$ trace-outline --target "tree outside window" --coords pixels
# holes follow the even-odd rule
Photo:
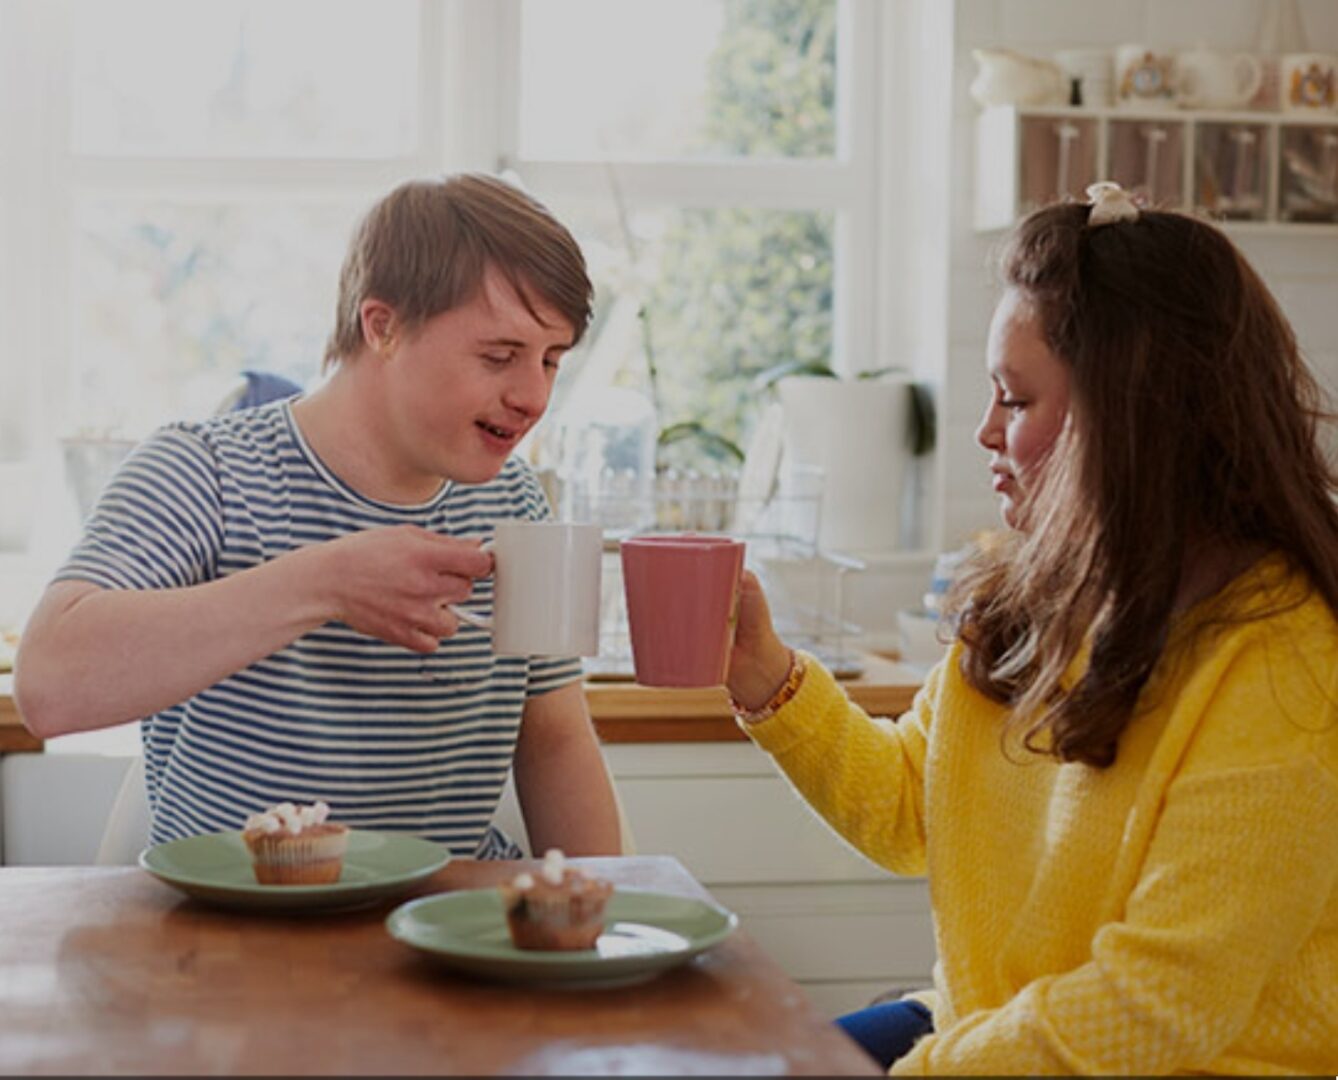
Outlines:
[[[718,473],[736,470],[762,400],[752,386],[757,374],[786,361],[832,363],[835,213],[828,208],[734,206],[629,206],[619,182],[628,165],[610,161],[605,168],[607,205],[581,207],[555,199],[557,211],[573,220],[596,277],[598,310],[585,353],[573,359],[570,382],[634,387],[654,399],[661,437],[657,460],[660,468]],[[781,168],[796,161],[833,158],[837,151],[836,81],[839,5],[831,0],[721,0],[719,36],[706,64],[700,122],[679,153],[696,162],[769,161]]]

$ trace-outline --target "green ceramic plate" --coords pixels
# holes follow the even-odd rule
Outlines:
[[[457,970],[491,979],[579,989],[641,983],[721,942],[737,926],[736,914],[704,901],[655,892],[620,888],[614,892],[606,909],[606,928],[593,949],[578,951],[542,951],[517,949],[511,942],[498,890],[492,889],[467,890],[423,897],[400,905],[386,919],[390,935]]]
[[[436,843],[413,836],[352,829],[349,833],[349,842],[340,881],[327,885],[261,885],[255,881],[249,854],[238,831],[214,833],[164,843],[147,849],[138,857],[141,868],[195,898],[226,907],[280,911],[313,911],[365,906],[396,895],[448,863],[449,853]]]

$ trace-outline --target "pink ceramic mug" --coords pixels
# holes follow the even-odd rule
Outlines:
[[[621,542],[621,557],[636,681],[647,686],[688,687],[720,686],[724,683],[732,648],[745,546],[742,541],[720,536],[684,533],[632,537]]]

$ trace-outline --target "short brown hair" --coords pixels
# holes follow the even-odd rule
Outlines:
[[[1024,732],[1024,746],[1066,760],[1107,766],[1171,637],[1173,603],[1187,554],[1200,539],[1232,549],[1280,552],[1338,614],[1338,485],[1318,439],[1320,425],[1332,419],[1287,321],[1266,286],[1228,238],[1211,224],[1183,214],[1143,210],[1136,219],[1091,227],[1088,206],[1069,204],[1040,209],[1019,224],[1003,253],[1003,280],[1026,299],[1049,348],[1070,370],[1070,421],[1056,441],[1033,505],[1033,526],[974,558],[949,601],[965,648],[962,671],[972,686],[1012,708],[1010,724]],[[1090,645],[1090,661],[1076,686],[1064,683],[1068,667]],[[1251,604],[1251,618],[1279,607]]]
[[[535,293],[569,321],[578,341],[590,321],[593,290],[580,248],[568,230],[538,202],[503,180],[481,174],[459,174],[440,179],[407,181],[372,206],[355,231],[341,271],[335,326],[324,351],[326,367],[355,354],[363,343],[360,315],[362,302],[372,297],[392,306],[401,325],[412,330],[434,316],[466,302],[476,294],[489,267],[495,268],[508,280],[533,316]]]

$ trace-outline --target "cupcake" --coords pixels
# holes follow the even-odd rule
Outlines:
[[[333,884],[339,880],[348,840],[347,826],[328,821],[329,806],[319,801],[310,806],[298,806],[288,801],[248,818],[241,835],[252,857],[255,876],[260,884],[291,885]]]
[[[499,885],[512,941],[517,948],[536,950],[580,950],[593,948],[604,926],[604,909],[613,889],[612,883],[567,866],[561,850],[551,849],[545,855],[542,868],[537,874],[522,872],[510,882]]]

